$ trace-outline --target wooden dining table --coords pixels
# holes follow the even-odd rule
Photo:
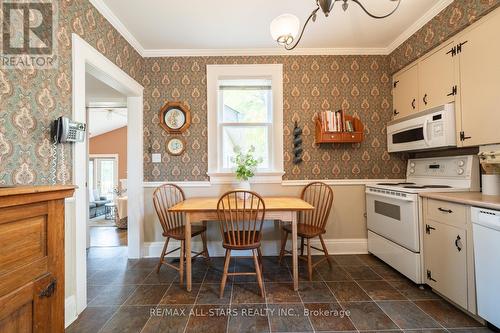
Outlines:
[[[188,291],[192,290],[191,235],[191,224],[199,222],[214,222],[218,220],[217,211],[217,205],[219,198],[215,197],[206,197],[202,198],[189,198],[169,208],[169,212],[181,212],[185,214],[185,242],[186,268],[186,286]],[[264,218],[266,220],[290,222],[292,226],[292,259],[293,287],[296,292],[298,289],[298,257],[297,228],[298,212],[312,210],[315,208],[305,201],[297,197],[263,197],[266,211]]]

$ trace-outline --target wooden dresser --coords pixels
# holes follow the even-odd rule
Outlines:
[[[74,191],[74,186],[33,186],[25,187],[0,188],[0,332],[48,332],[53,333],[64,332],[64,198],[72,196]]]

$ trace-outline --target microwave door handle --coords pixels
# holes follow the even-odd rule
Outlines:
[[[427,128],[428,120],[426,119],[423,124],[423,137],[424,141],[427,146],[430,146],[430,143],[428,139],[428,132]]]

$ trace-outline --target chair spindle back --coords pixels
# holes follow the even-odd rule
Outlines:
[[[333,192],[330,186],[321,182],[314,182],[307,185],[303,190],[301,196],[302,199],[314,206],[314,210],[299,213],[299,223],[302,223],[320,228],[325,230],[326,225],[330,212],[333,201]]]
[[[168,209],[185,200],[185,196],[183,190],[175,184],[164,184],[156,189],[153,194],[153,203],[164,232],[165,233],[173,229],[184,226],[183,214],[179,212],[169,212]]]

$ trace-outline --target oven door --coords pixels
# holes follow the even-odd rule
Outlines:
[[[413,252],[420,252],[418,210],[418,195],[367,187],[366,192],[367,219],[368,229],[373,232],[388,239],[401,246]]]

